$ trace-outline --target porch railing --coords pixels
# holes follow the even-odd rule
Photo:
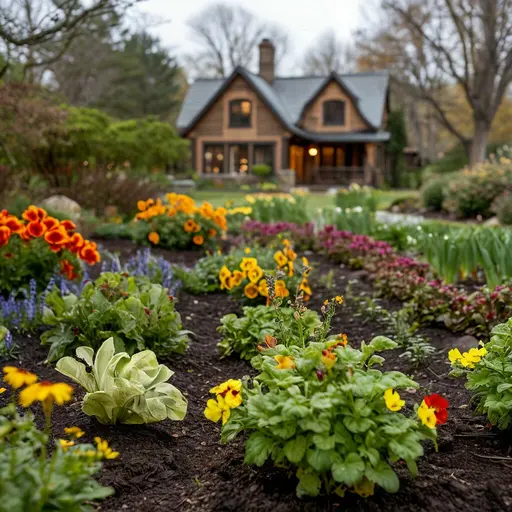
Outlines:
[[[312,176],[313,184],[322,185],[327,185],[331,184],[336,185],[350,185],[351,183],[368,184],[369,177],[371,181],[371,172],[369,173],[367,168],[363,167],[354,167],[320,167],[313,169]]]

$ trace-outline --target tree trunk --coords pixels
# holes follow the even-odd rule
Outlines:
[[[487,121],[475,120],[474,136],[471,142],[469,154],[469,162],[471,167],[485,160],[488,139],[490,131],[490,125]]]

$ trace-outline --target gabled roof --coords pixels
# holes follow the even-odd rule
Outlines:
[[[380,131],[386,99],[389,77],[388,72],[377,72],[340,75],[334,73],[326,77],[308,77],[276,78],[272,85],[262,78],[238,66],[227,79],[200,79],[190,86],[177,122],[178,129],[184,134],[188,133],[230,85],[237,76],[242,76],[250,85],[261,99],[289,131],[302,137],[317,141],[326,140],[333,141],[337,140],[346,142],[360,140],[363,134],[365,140],[383,141],[389,139],[389,133]],[[356,107],[361,115],[375,132],[362,134],[350,133],[322,134],[305,131],[297,126],[305,109],[332,79],[336,81],[352,98]]]

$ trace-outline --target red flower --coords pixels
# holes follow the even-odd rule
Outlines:
[[[50,231],[58,227],[60,223],[59,220],[53,217],[47,216],[42,222],[46,227],[48,231]]]
[[[71,236],[70,241],[69,248],[71,252],[76,253],[77,253],[84,247],[85,241],[82,235],[78,233],[75,233]]]
[[[427,406],[434,409],[437,422],[439,425],[445,424],[448,418],[448,414],[447,410],[449,403],[446,399],[441,396],[437,394],[432,394],[424,397],[424,401]]]
[[[32,237],[36,238],[40,237],[46,232],[46,228],[45,225],[38,221],[31,221],[33,222],[29,222],[26,228],[27,233]]]
[[[80,258],[86,262],[90,265],[93,265],[99,262],[101,259],[100,255],[96,248],[98,246],[94,243],[89,242],[80,250],[79,254]]]
[[[70,220],[65,220],[60,223],[60,224],[67,232],[72,231],[76,229],[76,225]]]
[[[24,225],[22,221],[21,221],[16,217],[12,215],[9,215],[1,222],[6,226],[14,233],[19,233],[23,231],[24,227]]]
[[[22,213],[22,218],[30,222],[41,220],[38,214],[38,209],[35,205],[31,205]]]
[[[0,226],[0,247],[1,247],[7,244],[10,238],[11,234],[11,230],[6,226]]]
[[[79,275],[73,270],[75,270],[72,264],[67,260],[62,260],[61,262],[60,260],[61,273],[66,276],[67,280],[72,280],[76,279]]]
[[[44,238],[46,242],[52,246],[61,246],[69,242],[69,237],[67,233],[64,229],[59,227],[59,228],[49,230],[45,233]]]

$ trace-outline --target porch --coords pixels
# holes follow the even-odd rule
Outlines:
[[[289,167],[295,171],[297,185],[311,185],[320,187],[333,185],[338,186],[346,186],[352,183],[356,183],[376,186],[380,185],[380,174],[376,164],[377,156],[377,145],[373,143],[309,143],[295,139],[289,146]]]

